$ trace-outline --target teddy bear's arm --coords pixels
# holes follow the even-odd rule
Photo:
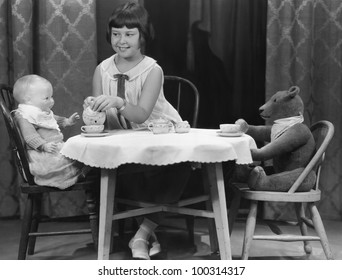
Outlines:
[[[271,130],[272,126],[263,125],[257,126],[249,125],[249,127],[246,133],[252,137],[255,141],[262,142],[270,142],[270,140]]]
[[[251,150],[253,160],[260,161],[268,160],[278,156],[293,152],[308,142],[310,138],[310,132],[308,128],[302,124],[297,124],[292,127],[275,140],[269,143],[263,147],[259,149],[255,149]]]

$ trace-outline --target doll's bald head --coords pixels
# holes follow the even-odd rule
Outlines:
[[[26,75],[18,79],[15,83],[13,89],[13,96],[15,100],[16,100],[18,104],[28,104],[31,99],[32,95],[35,94],[35,89],[37,86],[41,86],[48,87],[46,88],[52,87],[51,83],[46,79],[40,76],[32,74],[33,75]]]

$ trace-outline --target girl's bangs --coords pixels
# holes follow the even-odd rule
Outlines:
[[[137,28],[140,26],[139,22],[135,16],[131,14],[123,13],[120,14],[116,16],[118,17],[113,18],[110,23],[110,26],[116,28],[121,28],[125,26],[128,28]]]

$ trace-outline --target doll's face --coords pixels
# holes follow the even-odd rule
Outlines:
[[[29,97],[27,103],[27,104],[35,106],[39,108],[43,111],[50,112],[50,109],[53,107],[54,103],[53,94],[53,90],[51,84],[42,82],[36,82],[36,83],[30,86],[29,93],[28,91]]]

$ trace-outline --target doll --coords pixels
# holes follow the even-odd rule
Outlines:
[[[53,89],[51,83],[44,78],[37,75],[27,75],[18,79],[14,85],[13,92],[14,98],[18,104],[18,108],[14,112],[14,118],[19,127],[22,136],[25,142],[29,159],[29,163],[30,171],[34,178],[36,184],[64,189],[69,187],[76,183],[79,178],[83,178],[91,167],[85,166],[81,163],[65,157],[60,153],[63,143],[63,135],[60,128],[74,125],[80,117],[76,112],[68,118],[55,115],[51,110],[54,104],[53,96]]]

